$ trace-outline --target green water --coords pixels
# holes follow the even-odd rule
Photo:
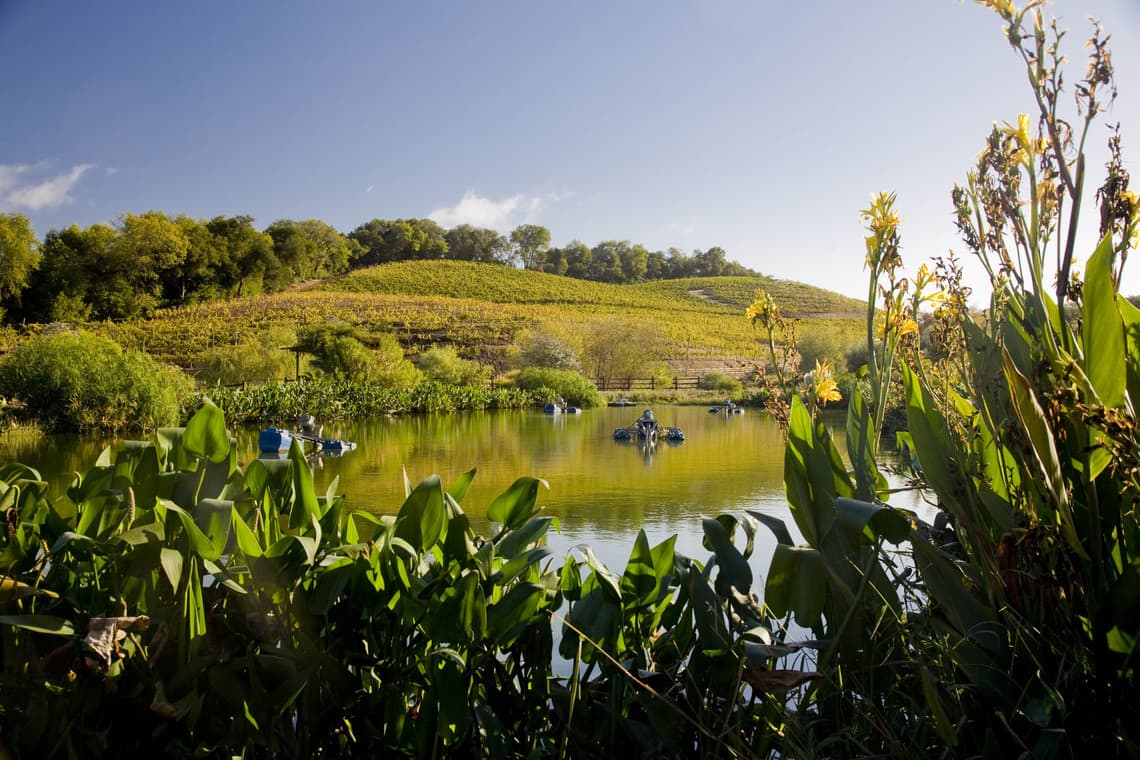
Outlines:
[[[678,444],[661,441],[654,447],[613,440],[613,429],[631,424],[641,410],[633,407],[590,410],[578,415],[547,415],[533,410],[421,416],[399,416],[325,425],[324,436],[357,442],[357,448],[339,457],[323,456],[312,458],[318,493],[324,493],[335,477],[349,507],[384,513],[397,513],[404,496],[404,470],[413,484],[432,474],[439,474],[446,485],[471,467],[478,469],[473,485],[462,505],[478,531],[487,531],[486,510],[492,499],[518,477],[528,475],[545,479],[551,487],[539,495],[539,503],[561,522],[561,534],[551,538],[551,545],[560,553],[578,544],[589,544],[612,568],[622,568],[639,529],[644,529],[652,544],[677,533],[679,550],[704,561],[708,554],[700,545],[701,517],[751,509],[781,516],[794,531],[782,490],[783,442],[778,427],[768,415],[751,409],[740,415],[713,414],[705,407],[656,407],[660,425],[681,427],[687,439]],[[0,459],[33,465],[61,494],[69,479],[66,473],[87,470],[110,440],[58,435],[29,441],[0,437]],[[243,465],[257,456],[257,429],[235,430]],[[771,551],[767,532],[761,528],[760,555]],[[841,438],[842,417],[835,417],[835,435]],[[281,419],[280,426],[291,427],[293,421]]]

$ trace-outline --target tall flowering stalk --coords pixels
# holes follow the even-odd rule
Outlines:
[[[746,317],[754,327],[759,327],[764,330],[772,368],[776,376],[774,380],[765,373],[765,389],[768,395],[767,407],[783,431],[787,432],[790,409],[788,396],[789,378],[786,374],[793,365],[796,348],[795,326],[783,317],[774,299],[765,291],[757,290],[753,303],[746,310]]]

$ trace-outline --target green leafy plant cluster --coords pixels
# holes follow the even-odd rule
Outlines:
[[[184,374],[172,367],[161,365],[149,356],[137,351],[125,350],[111,340],[82,332],[63,331],[41,337],[19,346],[0,362],[0,394],[17,401],[42,429],[49,432],[102,431],[137,431],[179,421],[182,405],[191,395],[192,383]]]
[[[543,403],[552,403],[561,397],[567,404],[584,408],[592,408],[602,405],[602,397],[592,382],[579,373],[572,370],[565,370],[529,367],[519,372],[514,379],[515,387],[531,392]]]
[[[307,329],[299,336],[298,347],[313,356],[312,365],[320,371],[339,379],[367,381],[378,386],[390,388],[415,386],[420,375],[413,364],[405,358],[402,348],[391,334],[368,336],[369,344],[365,344],[356,329],[347,324],[327,324]]]
[[[700,376],[698,383],[698,388],[704,390],[731,393],[739,393],[742,388],[741,382],[735,378],[724,373],[712,372]]]
[[[295,356],[284,349],[297,345],[297,336],[291,329],[278,327],[269,329],[236,345],[219,346],[206,350],[193,369],[194,378],[200,383],[205,385],[224,384],[238,384],[253,380],[279,380],[295,376],[298,368]]]
[[[461,358],[455,348],[451,346],[431,348],[416,357],[416,366],[430,380],[446,384],[459,386],[463,385],[486,386],[490,380],[491,368],[468,359]]]

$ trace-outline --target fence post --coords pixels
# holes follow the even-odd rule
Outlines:
[[[673,388],[675,391],[678,390],[678,385],[679,377],[675,375],[673,379]]]

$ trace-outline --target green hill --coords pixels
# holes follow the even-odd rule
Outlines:
[[[819,333],[857,340],[862,328],[863,305],[859,301],[805,285],[762,277],[693,278],[624,285],[597,283],[497,265],[449,261],[418,261],[386,264],[289,292],[161,310],[149,319],[89,326],[95,331],[179,365],[192,367],[207,348],[238,344],[271,327],[298,328],[335,321],[351,324],[362,334],[394,333],[411,354],[433,345],[455,345],[463,354],[493,360],[497,352],[529,330],[546,331],[576,348],[587,326],[600,320],[620,320],[654,327],[664,339],[666,360],[674,369],[741,367],[761,356],[758,336],[743,314],[759,288],[773,294],[785,315],[799,319],[800,335]]]
[[[630,285],[600,283],[497,265],[450,261],[409,261],[382,265],[362,270],[319,286],[321,290],[396,295],[443,296],[501,303],[532,304],[561,304],[630,307],[645,306],[645,300],[660,297],[673,298],[675,306],[685,304],[704,308],[710,301],[743,312],[751,303],[758,288],[767,291],[776,299],[785,315],[794,316],[826,313],[830,314],[861,315],[864,307],[860,301],[807,285],[764,277],[709,277],[654,281]]]

